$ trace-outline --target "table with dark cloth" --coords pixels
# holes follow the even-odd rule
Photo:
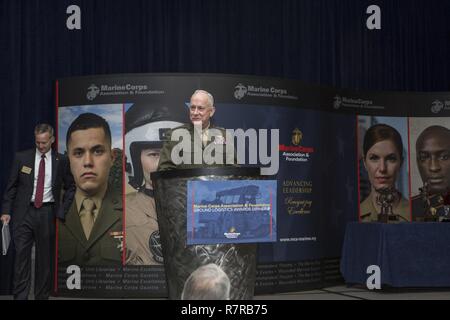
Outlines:
[[[405,223],[395,224],[351,222],[347,224],[346,229],[341,262],[341,272],[347,284],[366,284],[367,278],[373,273],[367,274],[367,266],[376,265],[380,267],[381,275],[381,284],[396,287],[450,287],[450,223]]]

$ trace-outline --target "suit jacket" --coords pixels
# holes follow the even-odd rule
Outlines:
[[[103,199],[101,207],[88,240],[84,233],[77,210],[75,201],[73,201],[64,221],[58,221],[58,264],[62,266],[66,266],[74,264],[80,266],[95,266],[122,265],[122,254],[121,250],[122,238],[116,238],[121,236],[123,231],[122,226],[122,195],[111,187],[109,187]]]
[[[191,124],[186,124],[170,130],[168,141],[165,141],[160,154],[160,158],[158,166],[158,171],[174,169],[181,169],[202,168],[210,166],[212,167],[223,166],[227,166],[227,157],[231,157],[226,152],[226,143],[225,138],[226,136],[225,129],[211,125],[209,129],[219,129],[222,135],[222,139],[217,139],[218,141],[209,141],[207,145],[208,146],[213,143],[219,145],[211,155],[215,158],[215,152],[219,153],[217,156],[222,159],[223,164],[215,164],[209,165],[205,163],[202,157],[202,164],[194,164],[194,135],[197,134],[194,130],[194,126]],[[190,160],[191,158],[190,164],[184,163],[177,165],[171,160],[171,154],[173,149],[180,141],[171,141],[172,133],[178,129],[186,129],[191,134],[191,152],[184,150],[182,155],[186,155]],[[234,156],[232,159],[233,165],[237,163],[236,158],[236,152],[234,149]],[[202,147],[202,155],[204,150],[207,147]]]
[[[14,159],[6,189],[3,198],[1,214],[11,214],[11,222],[13,230],[16,230],[23,220],[29,209],[34,187],[35,161],[36,149],[30,149],[21,152],[17,152]],[[70,173],[67,157],[54,151],[52,153],[52,191],[55,202],[55,209],[57,209],[60,203],[61,191],[63,187],[67,188],[73,183],[73,179]],[[27,171],[28,167],[32,171]]]

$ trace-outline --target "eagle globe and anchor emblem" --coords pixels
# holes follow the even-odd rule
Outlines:
[[[91,101],[95,99],[98,95],[100,93],[100,89],[94,84],[92,84],[88,87],[88,91],[86,95],[87,99]]]
[[[296,146],[300,145],[301,141],[302,141],[303,135],[302,131],[297,128],[296,127],[293,131],[292,138],[292,143]]]
[[[234,93],[234,97],[239,100],[243,98],[247,93],[248,90],[246,86],[245,86],[241,83],[240,83],[234,88],[236,89]]]
[[[341,107],[342,103],[342,97],[338,95],[337,94],[334,98],[333,104],[333,108],[337,110],[338,109]]]
[[[440,112],[444,107],[444,103],[438,100],[434,100],[436,101],[433,101],[431,108],[431,112],[436,114]]]
[[[229,231],[224,233],[224,234],[227,239],[237,239],[240,235],[239,231],[238,233],[236,227],[232,226],[227,230]]]

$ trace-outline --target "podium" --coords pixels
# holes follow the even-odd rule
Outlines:
[[[209,167],[205,168],[187,169],[161,171],[152,173],[151,177],[153,184],[164,264],[168,289],[169,299],[180,300],[182,296],[187,299],[196,299],[183,294],[186,281],[192,273],[200,267],[208,265],[212,263],[220,267],[228,277],[230,286],[229,299],[233,300],[252,299],[254,294],[254,289],[256,270],[256,244],[229,244],[187,245],[187,187],[188,181],[196,180],[209,181],[220,180],[258,180],[263,179],[258,168],[222,167]]]

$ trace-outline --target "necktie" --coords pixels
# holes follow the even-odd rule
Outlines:
[[[45,154],[42,154],[39,166],[38,172],[38,176],[36,190],[35,199],[34,204],[35,208],[39,208],[42,206],[43,202],[44,185],[45,177]]]
[[[95,204],[93,200],[89,198],[85,198],[83,202],[83,208],[80,212],[80,220],[85,234],[87,239],[89,239],[90,234],[95,221],[94,218],[94,214]]]
[[[208,141],[208,130],[206,129],[207,130],[203,130],[201,137],[202,139],[202,143],[204,147],[207,145]]]

